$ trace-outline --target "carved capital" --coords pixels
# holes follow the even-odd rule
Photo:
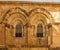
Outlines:
[[[50,23],[46,26],[48,26],[48,28],[52,27],[52,24]]]

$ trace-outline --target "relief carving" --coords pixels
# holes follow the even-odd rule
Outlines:
[[[27,41],[24,41],[24,45],[28,44],[27,45],[31,45],[32,46],[32,45],[35,45],[36,46],[37,45],[37,46],[41,46],[39,44],[43,45],[43,46],[47,44],[47,40],[46,40],[47,38],[39,39],[36,37],[36,32],[35,29],[36,29],[36,25],[40,22],[43,23],[45,25],[48,24],[46,18],[49,19],[49,22],[52,23],[52,21],[54,21],[54,20],[52,20],[53,19],[50,13],[45,9],[44,8],[37,8],[30,10],[28,13],[27,11],[19,7],[12,8],[5,12],[3,15],[2,23],[5,23],[5,27],[9,28],[10,29],[10,31],[12,31],[13,28],[15,29],[14,27],[14,25],[12,25],[12,23],[14,24],[16,22],[16,24],[20,22],[22,23],[21,21],[24,21],[23,26],[26,27],[26,30],[25,30],[26,32],[24,33],[24,28],[23,28],[23,35],[27,35],[22,38],[23,39]],[[12,22],[11,23],[7,23],[9,19],[9,17],[11,17],[11,19],[13,18]],[[14,19],[12,15],[15,15],[15,14],[21,14],[21,16],[20,15],[18,15]],[[13,32],[11,32],[11,35],[13,34]],[[22,43],[21,45],[23,44],[23,42],[21,42]],[[37,16],[36,14],[38,14]],[[36,16],[34,16],[35,14]],[[19,18],[18,20],[17,18]],[[36,23],[34,24],[34,22]],[[34,38],[36,38],[35,40]],[[29,40],[31,40],[31,42]],[[38,44],[36,44],[38,42]],[[46,43],[44,44],[44,42]],[[49,25],[50,28],[50,25]],[[22,17],[22,16],[24,16]],[[6,31],[8,31],[6,30]],[[31,34],[33,34],[31,35]],[[19,43],[20,44],[20,42]],[[33,42],[35,42],[33,43]],[[25,44],[25,43],[27,43]],[[11,16],[12,16],[12,17]],[[39,16],[39,17],[38,17]],[[43,17],[44,16],[44,17]],[[36,18],[35,18],[36,17]],[[15,20],[15,21],[14,21]],[[14,22],[13,21],[14,21]],[[18,22],[19,21],[19,22]],[[25,24],[24,24],[25,23]],[[29,32],[28,32],[29,31]],[[31,32],[30,32],[31,31]],[[34,31],[35,31],[35,32]],[[33,36],[33,37],[32,37]],[[31,37],[31,38],[30,37]],[[18,41],[18,40],[17,40]],[[23,41],[23,40],[22,40]]]

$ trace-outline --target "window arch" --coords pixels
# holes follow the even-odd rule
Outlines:
[[[43,25],[42,24],[38,24],[37,27],[37,37],[43,37]]]
[[[21,25],[20,23],[16,25],[16,37],[22,37],[22,23]]]

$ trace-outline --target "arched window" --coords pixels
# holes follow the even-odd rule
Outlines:
[[[17,24],[16,27],[16,37],[22,37],[22,25],[21,24]]]
[[[43,37],[43,25],[42,24],[38,24],[37,29],[37,37]]]

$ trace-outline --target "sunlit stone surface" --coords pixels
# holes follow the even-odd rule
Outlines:
[[[53,3],[51,2],[52,3],[46,2],[42,3],[44,2],[11,2],[13,1],[9,2],[5,1],[7,2],[0,2],[0,50],[60,50],[60,3]]]

